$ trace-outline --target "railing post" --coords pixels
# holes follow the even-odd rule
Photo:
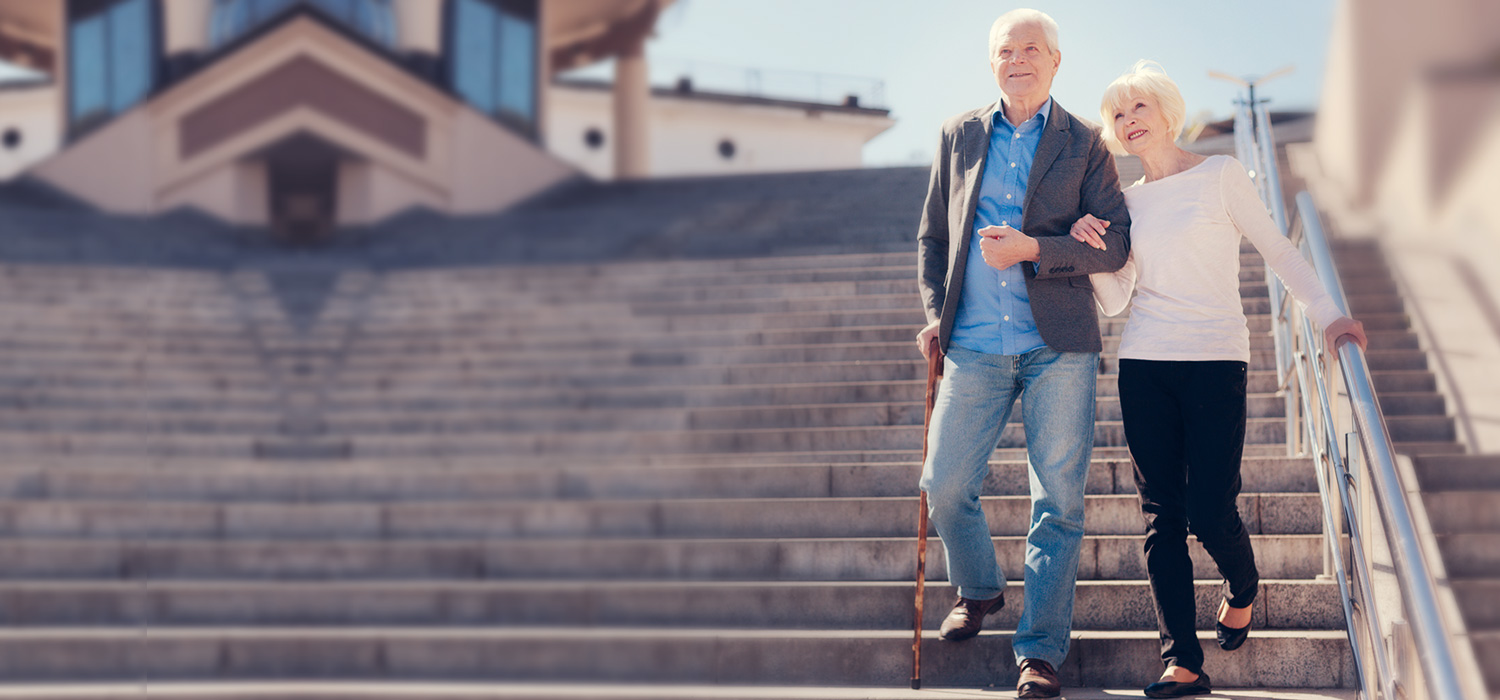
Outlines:
[[[1342,544],[1344,537],[1344,519],[1342,509],[1334,509],[1330,517],[1324,521],[1331,524],[1332,529],[1322,550],[1323,558],[1323,573],[1315,578],[1320,581],[1332,581],[1336,579],[1340,567],[1336,566],[1335,557],[1343,557]],[[1339,470],[1331,464],[1325,464],[1319,471],[1318,477],[1326,486],[1326,493],[1336,494],[1340,493],[1340,486],[1337,482]],[[1331,457],[1325,455],[1322,459],[1331,461]],[[1338,561],[1347,561],[1346,558]]]
[[[1350,481],[1350,487],[1357,500],[1355,508],[1361,523],[1371,523],[1371,503],[1369,489],[1365,487],[1369,480],[1365,471],[1365,465],[1357,432],[1351,431],[1342,434],[1343,439],[1346,473]],[[1372,561],[1374,536],[1363,537],[1359,544],[1363,547],[1363,556],[1366,561]],[[1357,544],[1351,540],[1342,545],[1346,558],[1352,556],[1350,549]]]

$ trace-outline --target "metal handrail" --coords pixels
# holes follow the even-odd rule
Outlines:
[[[1271,297],[1278,375],[1286,399],[1289,453],[1311,454],[1319,473],[1319,488],[1330,573],[1337,580],[1359,681],[1366,694],[1388,700],[1401,698],[1392,648],[1386,642],[1374,595],[1374,571],[1366,553],[1372,527],[1381,527],[1390,551],[1404,613],[1409,622],[1429,697],[1457,700],[1464,697],[1450,634],[1439,607],[1435,580],[1422,547],[1397,467],[1392,441],[1377,402],[1364,351],[1352,343],[1342,343],[1331,356],[1321,336],[1268,265],[1266,278]],[[1296,196],[1296,220],[1288,221],[1282,195],[1275,146],[1264,101],[1238,101],[1235,141],[1238,158],[1250,169],[1270,212],[1284,233],[1300,233],[1300,247],[1342,313],[1349,316],[1349,308],[1313,198],[1305,191]],[[1354,443],[1344,450],[1335,410],[1345,411],[1352,418]],[[1346,394],[1336,397],[1331,378],[1323,366],[1336,358]],[[1374,497],[1381,523],[1371,525],[1361,511],[1361,497]],[[1345,563],[1343,535],[1347,535],[1351,562]]]

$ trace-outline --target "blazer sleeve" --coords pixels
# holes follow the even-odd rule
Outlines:
[[[1065,230],[1036,238],[1040,248],[1040,255],[1036,267],[1036,279],[1077,276],[1118,270],[1126,263],[1130,247],[1129,236],[1130,218],[1119,184],[1119,177],[1113,158],[1096,132],[1080,124],[1075,124],[1075,129],[1088,134],[1091,140],[1087,167],[1081,189],[1079,219],[1084,214],[1091,214],[1101,220],[1109,221],[1110,225],[1102,239],[1107,249],[1102,251],[1072,239]]]
[[[946,297],[946,283],[949,261],[949,217],[948,212],[950,184],[949,178],[952,138],[948,129],[944,128],[934,162],[918,228],[919,270],[920,294],[928,324],[939,320]]]

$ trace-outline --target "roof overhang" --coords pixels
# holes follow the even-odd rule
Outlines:
[[[544,11],[547,45],[553,70],[562,71],[584,66],[624,52],[651,34],[658,15],[675,0],[551,0]]]
[[[0,59],[50,72],[55,64],[58,40],[61,34],[62,13],[59,3],[30,0],[0,0]]]

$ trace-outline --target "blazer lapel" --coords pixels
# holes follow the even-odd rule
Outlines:
[[[1025,225],[1025,213],[1030,211],[1031,202],[1040,188],[1040,184],[1070,136],[1069,132],[1070,116],[1054,100],[1041,138],[1036,151],[1028,180],[1027,191],[1023,207],[1023,229]]]
[[[986,110],[962,123],[961,150],[964,176],[963,215],[963,228],[956,251],[955,262],[961,263],[966,257],[971,238],[977,206],[977,200],[987,158],[991,133],[991,124],[986,117],[990,110]]]

